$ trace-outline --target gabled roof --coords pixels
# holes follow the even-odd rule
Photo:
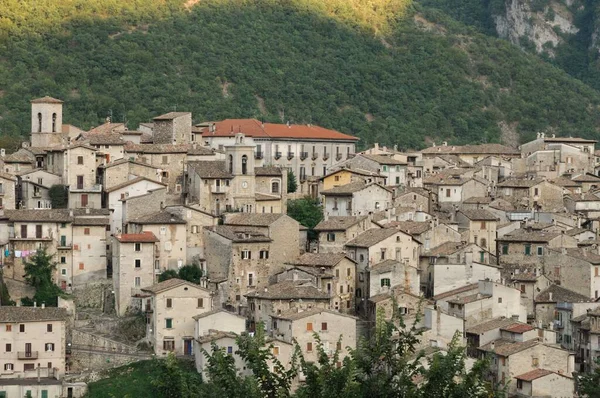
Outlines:
[[[323,220],[316,225],[314,229],[317,231],[344,231],[350,227],[368,218],[365,216],[330,216],[327,220]]]
[[[373,185],[376,185],[385,190],[389,192],[387,188],[378,183],[367,183],[363,181],[356,181],[343,185],[337,186],[321,192],[321,195],[326,196],[338,196],[342,195],[346,196],[350,196],[354,193],[360,191],[369,187]]]
[[[509,332],[518,334],[522,334],[529,331],[534,330],[534,327],[528,324],[520,322],[513,322],[512,324],[502,327],[501,326],[501,330]]]
[[[254,172],[256,176],[275,176],[280,177],[283,175],[282,172],[282,168],[273,166],[267,166],[263,167],[255,167]]]
[[[498,241],[511,242],[535,242],[546,243],[557,237],[562,234],[558,232],[554,232],[540,231],[536,230],[528,231],[524,229],[518,229],[497,239]]]
[[[128,142],[125,146],[125,152],[130,153],[146,153],[150,154],[175,153],[187,153],[191,146],[184,144],[179,145],[167,144],[135,144]]]
[[[571,179],[575,182],[600,182],[600,177],[587,173],[585,174],[580,174],[576,176],[575,176]]]
[[[517,353],[533,347],[541,343],[536,338],[523,342],[518,342],[511,340],[502,339],[496,340],[485,345],[479,348],[480,350],[495,353],[500,356],[507,357]]]
[[[77,141],[83,141],[88,143],[91,145],[125,145],[126,142],[123,139],[120,133],[91,133],[82,133]]]
[[[467,218],[472,221],[498,221],[498,218],[493,214],[486,210],[480,209],[466,209],[464,210],[460,210],[460,213],[464,215]]]
[[[216,122],[210,127],[206,127],[201,130],[204,137],[233,137],[235,133],[242,132],[246,137],[279,139],[288,138],[314,140],[328,140],[357,141],[359,138],[348,135],[336,131],[313,125],[307,125],[263,123],[255,119],[227,119],[222,121]]]
[[[591,192],[586,192],[588,193],[583,193],[579,194],[571,193],[567,195],[565,195],[565,198],[569,198],[576,202],[591,202],[600,201],[600,197],[596,194]]]
[[[431,224],[427,221],[422,222],[412,221],[392,221],[384,224],[386,228],[392,228],[397,229],[407,234],[415,236],[415,235],[419,235],[427,231],[431,228]]]
[[[195,340],[199,343],[202,344],[212,342],[225,338],[235,339],[239,336],[235,333],[215,330],[211,330],[209,334],[201,336],[200,336]]]
[[[559,374],[549,370],[543,369],[534,369],[530,371],[513,377],[517,379],[525,381],[532,381],[545,376],[552,374],[557,374],[561,376],[567,377],[567,376]]]
[[[400,161],[399,161],[395,159],[390,156],[382,155],[361,154],[357,156],[365,157],[364,158],[378,163],[382,165],[405,165],[408,163]]]
[[[73,225],[76,226],[105,226],[110,224],[110,222],[109,218],[104,218],[82,217],[76,217],[73,221]]]
[[[181,286],[186,286],[195,288],[201,290],[208,290],[198,285],[181,279],[176,278],[172,278],[155,284],[149,287],[143,288],[140,290],[151,293],[156,294]]]
[[[467,285],[436,295],[431,298],[436,301],[444,299],[455,295],[472,291],[477,290],[479,289],[479,285],[478,283],[475,283]]]
[[[112,133],[116,130],[121,131],[125,131],[126,127],[124,123],[115,123],[107,122],[103,124],[95,127],[89,130],[88,133],[97,134],[101,135],[102,134]]]
[[[488,185],[490,183],[477,177],[473,177],[471,178],[458,175],[445,175],[438,174],[425,178],[423,182],[425,184],[431,185],[452,186],[459,186],[463,185],[468,182],[473,180],[484,185]]]
[[[558,302],[573,303],[592,302],[593,300],[586,296],[573,291],[558,285],[551,285],[535,297],[535,303],[556,303]],[[550,299],[550,295],[552,295],[552,299]]]
[[[497,187],[502,188],[530,188],[543,182],[544,180],[540,178],[529,179],[517,178],[509,178],[497,184]]]
[[[376,274],[380,274],[384,273],[391,272],[393,271],[395,267],[397,267],[401,265],[398,261],[392,259],[388,259],[373,265],[369,267],[371,273]]]
[[[464,242],[453,242],[449,241],[432,248],[428,251],[420,255],[424,257],[447,256],[453,254],[465,248],[470,245],[470,243]]]
[[[409,194],[415,194],[428,198],[432,191],[429,190],[424,188],[418,187],[413,187],[411,188],[407,188],[404,192],[398,193],[397,197],[403,196]]]
[[[598,141],[589,139],[573,137],[545,137],[542,139],[546,142],[560,142],[579,143],[595,143]]]
[[[403,232],[395,229],[389,228],[383,228],[381,229],[372,229],[364,232],[345,244],[346,246],[355,247],[363,247],[367,248],[376,244],[396,234],[401,233],[406,234]]]
[[[14,181],[16,181],[16,177],[11,174],[0,171],[0,178],[7,180]]]
[[[186,224],[186,221],[182,219],[177,215],[176,215],[164,210],[133,219],[128,221],[128,222],[136,224]]]
[[[239,214],[229,217],[226,220],[225,225],[246,226],[256,226],[265,227],[269,226],[286,215],[282,213],[239,213]]]
[[[205,228],[233,242],[271,242],[272,240],[264,234],[257,232],[251,227],[238,226],[224,225],[216,225],[218,226],[206,227]]]
[[[289,264],[296,265],[305,266],[322,267],[320,266],[328,267],[332,267],[338,264],[343,260],[347,258],[345,253],[312,253],[306,252],[296,259],[289,262]],[[354,262],[354,260],[349,259],[349,260]]]
[[[6,155],[1,159],[6,163],[34,163],[35,159],[34,155],[29,151],[24,148],[20,148],[15,152],[11,154]]]
[[[192,168],[199,177],[205,179],[232,179],[233,175],[227,171],[225,161],[193,161],[188,163],[187,161],[188,167]]]
[[[191,113],[189,112],[170,112],[153,118],[153,120],[171,120],[182,116],[191,115]]]
[[[124,164],[129,163],[138,165],[153,169],[157,168],[149,164],[133,160],[126,158],[122,158],[111,162],[99,167],[104,167],[105,169]]]
[[[132,179],[117,185],[111,187],[104,190],[108,193],[118,190],[142,181],[148,181],[159,185],[166,186],[167,184],[150,179],[146,177],[136,177]]]
[[[482,334],[489,331],[502,328],[510,325],[516,322],[509,318],[501,317],[499,318],[493,319],[470,327],[466,329],[466,333],[475,334]]]
[[[572,236],[576,236],[582,233],[588,232],[592,232],[593,233],[591,230],[582,228],[573,228],[566,231],[565,232],[567,235]]]
[[[422,154],[484,154],[513,155],[515,156],[521,154],[517,149],[499,144],[481,144],[479,145],[473,145],[455,146],[447,145],[430,147],[422,150]]]
[[[463,201],[464,204],[487,204],[491,203],[494,199],[490,197],[471,197]]]
[[[263,290],[258,290],[248,293],[245,297],[262,298],[274,300],[305,299],[329,300],[329,293],[321,289],[310,283],[299,281],[286,280],[269,286]]]
[[[58,99],[49,96],[45,96],[43,97],[31,100],[30,102],[33,103],[47,103],[62,104],[63,102],[62,100]]]
[[[549,181],[557,186],[566,187],[579,187],[582,185],[581,184],[570,179],[561,176],[561,177],[556,178]]]
[[[64,321],[69,317],[65,308],[47,307],[43,308],[39,307],[13,306],[0,306],[0,322],[5,323],[37,322],[46,321]]]
[[[192,317],[192,318],[196,320],[201,319],[217,314],[224,314],[228,316],[232,316],[243,319],[247,319],[243,317],[238,314],[228,311],[222,308],[217,308],[215,309],[214,309]]]
[[[555,252],[565,252],[565,254],[571,257],[588,262],[593,265],[600,265],[600,255],[596,252],[585,247],[580,247],[576,248],[569,248],[553,249],[549,249]]]
[[[321,309],[317,308],[304,311],[300,311],[292,310],[282,314],[271,315],[272,318],[294,321],[318,314],[325,313],[330,314],[335,316],[339,316],[353,319],[358,320],[356,317],[335,311],[326,309]]]
[[[159,242],[159,239],[151,232],[147,231],[143,231],[143,232],[135,234],[127,234],[115,235],[115,237],[119,242],[124,243],[150,243]]]

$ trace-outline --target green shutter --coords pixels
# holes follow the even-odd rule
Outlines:
[[[41,390],[41,398],[48,398],[48,391],[46,390]]]
[[[172,328],[172,319],[168,318],[167,320],[166,318],[166,328],[168,329]]]

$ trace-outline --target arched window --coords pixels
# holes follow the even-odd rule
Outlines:
[[[247,161],[248,159],[246,155],[243,155],[242,158],[242,174],[247,174]]]
[[[232,173],[233,173],[233,155],[229,155],[229,172]]]
[[[56,121],[57,117],[56,113],[53,113],[52,116],[52,132],[56,132]]]
[[[275,180],[277,181],[272,181],[271,186],[272,184],[272,193],[274,194],[278,194],[280,191],[280,186],[279,181]]]
[[[38,113],[38,132],[41,132],[42,130],[42,113]]]

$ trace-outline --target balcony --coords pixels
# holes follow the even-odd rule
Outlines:
[[[282,153],[280,152],[275,152],[275,159],[280,159],[282,155]]]
[[[41,196],[42,196],[40,191],[38,190],[34,190],[32,197],[35,198],[41,198]]]
[[[217,186],[213,185],[211,188],[211,193],[216,194],[225,193],[225,188],[227,187],[220,185],[222,186]]]
[[[290,160],[294,157],[294,152],[288,152],[287,155],[287,159]]]
[[[305,174],[301,174],[299,178],[300,182],[305,182],[307,178]]]
[[[339,161],[341,160],[343,156],[342,153],[337,153],[336,156],[336,160]]]
[[[134,297],[148,297],[152,296],[148,293],[142,291],[141,288],[132,287],[131,290],[131,296]]]
[[[313,151],[311,158],[312,160],[316,160],[318,157],[318,153],[314,152]]]
[[[60,242],[59,241],[57,248],[59,250],[72,250],[73,246],[72,247],[72,243]]]
[[[324,153],[323,156],[323,160],[325,161],[329,159],[330,155],[329,153]]]
[[[257,152],[255,152],[255,159],[263,159],[264,155],[263,152],[259,151]]]
[[[28,360],[37,359],[38,357],[38,351],[27,351],[23,352],[18,352],[18,359],[21,360]]]
[[[301,152],[300,155],[300,159],[303,160],[307,159],[308,157],[308,152]]]

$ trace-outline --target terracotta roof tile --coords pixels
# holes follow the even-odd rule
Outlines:
[[[368,218],[366,216],[332,216],[325,220],[320,222],[313,228],[317,231],[343,231],[356,224]]]
[[[214,123],[214,131],[211,131],[211,127],[206,127],[201,131],[204,136],[209,136],[230,137],[239,131],[249,137],[270,138],[288,138],[314,140],[314,139],[325,140],[358,141],[358,138],[335,131],[312,125],[297,125],[293,124],[289,125],[284,124],[262,123],[255,119],[228,119]]]
[[[571,303],[592,302],[593,300],[586,296],[573,291],[558,285],[552,285],[540,293],[535,297],[535,303],[553,303],[560,302]],[[550,294],[552,294],[552,300],[550,300]]]
[[[271,242],[272,240],[268,237],[261,233],[256,232],[252,227],[237,226],[223,225],[216,225],[218,226],[206,227],[206,228],[211,231],[221,236],[234,242]]]
[[[363,157],[367,159],[378,163],[382,165],[404,165],[408,164],[406,162],[402,162],[392,158],[391,156],[381,155],[360,154],[359,156]]]
[[[494,352],[498,355],[506,357],[530,348],[540,344],[537,338],[522,342],[518,342],[511,340],[502,339],[496,340],[479,348],[483,351]]]
[[[282,169],[279,167],[271,166],[268,166],[264,167],[255,167],[255,175],[258,176],[282,176]]]
[[[478,145],[450,146],[452,145],[430,147],[423,150],[423,154],[491,154],[504,155],[509,155],[513,156],[520,155],[520,153],[517,149],[499,144],[482,144]]]
[[[286,300],[291,299],[306,299],[329,300],[329,296],[328,292],[322,290],[310,283],[299,281],[286,280],[269,286],[265,289],[252,292],[246,295],[247,297],[251,297],[271,299],[275,300],[278,299]]]
[[[167,184],[144,177],[137,177],[120,184],[118,184],[109,188],[105,189],[106,192],[109,193],[128,186],[142,181],[147,181],[158,184],[159,185],[166,186]]]
[[[534,186],[544,181],[543,179],[539,178],[531,179],[515,178],[511,178],[503,181],[497,184],[497,187],[502,188],[529,188]]]
[[[534,330],[534,327],[525,323],[515,322],[510,325],[501,328],[501,330],[507,331],[513,333],[521,334],[529,331]]]
[[[473,221],[498,221],[498,218],[492,213],[486,210],[480,209],[466,209],[460,211],[464,216]]]
[[[535,369],[530,371],[514,377],[519,380],[527,381],[531,381],[554,373],[552,371],[544,369]]]
[[[170,112],[153,118],[153,120],[171,120],[182,116],[191,115],[191,113],[189,112]]]
[[[350,318],[355,320],[359,319],[353,316],[327,309],[319,309],[317,308],[304,311],[293,310],[280,314],[274,315],[270,315],[274,318],[293,321],[299,320],[311,316],[318,314],[325,313],[330,314],[336,316],[340,316]]]
[[[124,243],[148,243],[159,242],[159,240],[152,232],[146,231],[141,232],[143,233],[131,234],[127,234],[115,235],[115,237],[119,242]]]
[[[226,170],[226,165],[225,161],[194,161],[192,162],[187,162],[188,168],[192,168],[195,172],[200,178],[209,179],[230,179],[234,176]]]
[[[332,267],[340,263],[343,259],[347,258],[345,253],[305,253],[296,259],[297,260],[290,261],[290,264],[303,266],[307,266],[322,267],[320,266]]]
[[[103,124],[95,127],[89,130],[88,133],[101,135],[102,134],[112,133],[116,131],[122,131],[126,130],[124,123],[115,123],[107,122]]]
[[[387,228],[394,228],[406,233],[414,236],[419,235],[431,229],[431,224],[427,221],[423,222],[409,221],[392,221],[383,225]]]
[[[242,213],[229,217],[226,220],[225,225],[248,226],[257,226],[264,227],[269,226],[286,215],[282,213]]]
[[[180,279],[176,278],[172,278],[161,282],[157,283],[151,286],[140,289],[143,291],[152,293],[156,294],[184,285],[192,287],[198,289],[203,290],[207,290],[199,285],[198,285],[185,280]]]
[[[18,307],[14,306],[0,306],[0,322],[9,323],[27,322],[46,321],[52,321],[56,320],[63,321],[67,319],[68,315],[66,309],[54,307],[47,307],[43,308],[39,307],[28,307],[22,306]]]
[[[398,233],[403,233],[400,231],[395,229],[389,228],[384,228],[382,229],[372,229],[364,232],[353,239],[349,242],[346,243],[346,246],[357,247],[369,247],[382,241]]]
[[[433,296],[432,299],[436,301],[451,297],[457,294],[465,293],[471,291],[477,290],[479,289],[479,285],[478,283],[474,283],[469,285],[464,286]]]
[[[31,100],[30,102],[33,103],[49,103],[62,104],[63,102],[62,100],[58,99],[49,96],[45,96],[43,97]]]
[[[164,210],[158,212],[139,217],[128,221],[135,224],[186,224],[186,221],[176,215]]]
[[[128,142],[124,148],[127,153],[146,153],[150,154],[173,153],[187,153],[191,146],[184,144],[180,145],[166,144],[135,144]]]
[[[466,329],[466,333],[477,334],[481,334],[495,329],[499,329],[505,327],[514,323],[514,320],[509,318],[501,317],[484,322],[470,327]]]

